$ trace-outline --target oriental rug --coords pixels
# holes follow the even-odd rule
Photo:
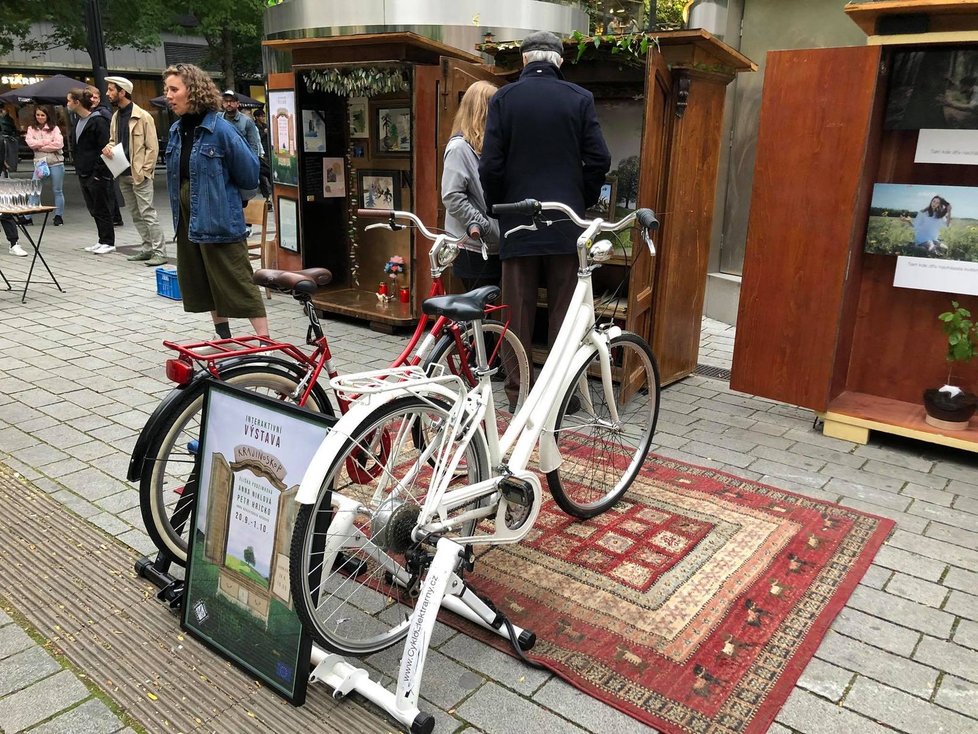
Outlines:
[[[589,521],[575,521],[548,498],[531,533],[521,543],[493,548],[480,556],[468,580],[479,593],[488,597],[511,621],[536,633],[537,643],[527,655],[585,692],[662,731],[735,734],[766,732],[837,613],[841,610],[893,526],[892,521],[681,462],[650,456],[643,472],[617,506]],[[446,614],[446,621],[503,650],[511,651],[507,642]]]

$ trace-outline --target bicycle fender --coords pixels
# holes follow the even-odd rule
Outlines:
[[[405,395],[408,391],[392,390],[386,393],[379,393],[373,396],[370,402],[354,402],[349,408],[330,429],[309,464],[302,478],[295,500],[300,504],[313,504],[318,499],[323,483],[328,475],[338,455],[343,452],[352,433],[374,412],[391,400]],[[436,384],[427,384],[423,390],[409,391],[414,394],[426,394],[440,396],[453,402],[458,399],[458,393]]]
[[[187,385],[176,387],[167,394],[153,412],[140,432],[132,451],[126,480],[133,482],[140,480],[147,451],[161,429],[162,418],[169,415],[178,403],[189,402],[197,398],[205,388],[205,380],[212,376],[205,370],[199,370]],[[261,365],[267,365],[283,369],[299,378],[304,374],[301,368],[293,362],[282,358],[246,356],[224,360],[218,373],[226,377],[233,377],[237,369]],[[320,406],[330,406],[329,411],[332,415],[332,408],[325,391],[318,383],[312,388],[315,398]]]
[[[557,446],[555,438],[555,424],[560,405],[554,403],[547,417],[538,443],[539,451],[539,458],[538,467],[541,472],[547,473],[558,469],[562,462],[562,457]],[[594,349],[582,348],[575,354],[570,367],[565,374],[569,376],[575,376],[594,355]],[[598,337],[605,340],[607,345],[614,338],[625,332],[619,327],[613,326],[600,333]]]

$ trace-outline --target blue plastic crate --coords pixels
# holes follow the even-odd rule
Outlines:
[[[158,294],[164,297],[174,300],[181,300],[181,295],[177,276],[177,272],[175,268],[160,267],[156,269],[157,287]]]

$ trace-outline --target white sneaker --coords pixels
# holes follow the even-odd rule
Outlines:
[[[24,257],[28,256],[28,252],[23,249],[19,244],[15,244],[9,247],[9,254],[15,256],[20,257]]]
[[[95,243],[95,244],[88,246],[84,247],[83,249],[88,252],[92,252],[97,249],[103,246],[102,243]]]
[[[96,248],[92,250],[92,253],[98,255],[108,254],[116,251],[116,247],[114,245],[102,244]]]

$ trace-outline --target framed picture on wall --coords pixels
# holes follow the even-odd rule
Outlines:
[[[400,171],[394,170],[359,170],[358,175],[358,186],[360,206],[367,209],[399,209],[401,200],[400,193]]]
[[[601,187],[598,202],[586,211],[586,215],[590,217],[599,217],[607,221],[614,221],[617,197],[617,178],[609,176]]]
[[[280,196],[277,200],[277,213],[278,217],[277,230],[279,245],[284,249],[297,253],[299,249],[298,237],[297,200],[284,198]]]
[[[348,102],[349,124],[349,134],[350,138],[368,138],[368,104],[366,98],[351,98]]]
[[[346,196],[346,179],[344,165],[344,159],[340,158],[323,158],[323,198],[338,198]]]
[[[298,186],[298,170],[295,95],[293,90],[269,91],[268,98],[268,111],[271,142],[270,166],[274,183],[289,186]]]
[[[411,110],[406,106],[377,106],[374,111],[372,148],[375,156],[404,156],[409,155],[412,149]]]
[[[303,149],[306,153],[315,152],[326,152],[326,128],[324,115],[321,111],[315,110],[302,110]]]

